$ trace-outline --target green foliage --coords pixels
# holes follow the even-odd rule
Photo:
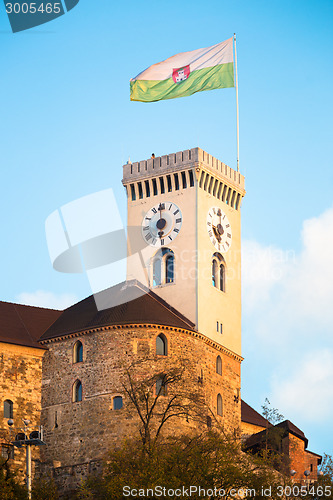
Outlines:
[[[318,485],[323,486],[325,493],[325,500],[333,500],[333,460],[331,455],[324,454],[321,466],[319,471],[323,474],[318,476]],[[325,489],[326,486],[326,491]]]
[[[43,478],[34,480],[32,487],[32,500],[58,500],[59,498],[58,490],[54,481],[52,478]]]
[[[261,406],[263,411],[262,413],[264,417],[267,420],[273,425],[275,425],[280,422],[284,419],[284,416],[278,412],[278,409],[274,408],[271,407],[271,404],[267,397],[266,399],[265,397],[265,404]]]
[[[167,489],[188,488],[192,486],[199,486],[207,490],[214,488],[225,490],[225,498],[232,498],[231,489],[250,488],[256,490],[256,498],[264,498],[261,493],[264,486],[281,484],[281,476],[275,473],[256,457],[251,457],[241,452],[238,443],[216,432],[208,431],[203,434],[190,437],[184,435],[180,437],[159,442],[148,451],[140,441],[125,443],[123,447],[117,451],[111,453],[101,476],[88,478],[83,484],[78,497],[82,500],[116,500],[126,498],[123,494],[123,487],[128,486],[132,489],[153,489],[157,486],[161,486]],[[222,498],[218,495],[214,497],[202,496],[199,498]]]
[[[0,459],[0,500],[25,500],[28,498],[26,488],[20,484],[14,472],[10,471],[8,464],[8,460]]]

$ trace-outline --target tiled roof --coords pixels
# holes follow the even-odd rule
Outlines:
[[[37,341],[45,331],[60,316],[61,311],[11,303],[5,302],[0,302],[0,342],[39,348],[43,347]]]
[[[100,304],[103,304],[103,309],[98,311],[94,296],[90,296],[65,310],[50,328],[40,337],[42,342],[69,334],[89,330],[95,328],[115,325],[136,324],[154,324],[175,327],[194,331],[195,325],[153,292],[135,280],[122,283],[99,293],[96,298],[101,309]],[[121,304],[109,307],[108,304]]]
[[[242,422],[244,422],[248,423],[262,427],[269,427],[272,425],[265,418],[250,406],[244,401],[242,399],[241,404],[241,418]]]

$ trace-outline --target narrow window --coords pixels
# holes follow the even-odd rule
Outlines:
[[[161,194],[164,194],[165,192],[164,180],[163,177],[161,177],[159,178],[160,182]]]
[[[123,400],[121,396],[115,396],[113,399],[113,410],[120,410],[123,406]]]
[[[223,334],[223,325],[224,324],[220,323],[220,333]]]
[[[190,187],[193,187],[194,185],[194,177],[193,172],[194,171],[190,170],[189,171]]]
[[[7,399],[7,400],[4,401],[4,418],[7,419],[13,419],[13,403],[12,401]]]
[[[169,174],[167,177],[167,180],[168,192],[171,192],[172,190],[171,178]]]
[[[220,356],[217,356],[216,363],[216,373],[220,375],[222,375],[222,361]]]
[[[182,186],[184,189],[188,187],[187,186],[186,176],[185,172],[181,172],[182,182]]]
[[[216,260],[214,259],[213,258],[212,265],[212,285],[215,287],[219,286],[218,285],[218,275],[217,277],[218,271],[218,265]]]
[[[223,264],[220,264],[220,281],[219,286],[220,290],[224,292],[225,290],[225,268]]]
[[[143,198],[143,194],[142,183],[140,182],[138,182],[138,189],[139,195],[139,199],[142,199]]]
[[[153,286],[157,286],[161,285],[161,258],[158,256],[154,259],[153,264]]]
[[[177,173],[174,174],[175,190],[179,190],[179,178]]]
[[[130,185],[131,189],[131,195],[132,201],[135,201],[136,200],[136,196],[134,184],[132,184]]]
[[[212,420],[211,416],[207,415],[207,427],[210,428],[212,427]]]
[[[222,398],[221,394],[218,394],[217,397],[217,414],[221,416],[223,416],[223,411]]]
[[[199,183],[199,187],[202,188],[204,180],[205,175],[204,171],[201,171],[200,179]]]
[[[153,186],[153,193],[155,197],[158,193],[156,179],[154,179],[152,180]]]
[[[212,263],[212,285],[217,288],[224,292],[225,292],[225,262],[221,254],[217,252],[213,254]]]
[[[217,332],[219,332],[219,323],[217,320]]]
[[[173,254],[168,254],[165,261],[166,279],[165,281],[166,283],[170,283],[174,282],[174,258]]]
[[[153,258],[152,263],[152,280],[153,286],[158,286],[173,283],[175,279],[175,260],[173,251],[168,248],[162,248],[157,252]]]
[[[80,381],[78,380],[74,383],[73,388],[73,402],[78,402],[82,401],[82,385]]]
[[[167,356],[167,339],[163,333],[162,333],[156,337],[156,354],[159,355]]]
[[[207,188],[208,182],[210,178],[209,174],[206,174],[206,176],[204,184],[204,190],[207,191]]]
[[[73,363],[76,363],[83,362],[83,346],[81,342],[79,341],[78,341],[74,344],[73,353]]]
[[[150,190],[149,181],[147,180],[145,181],[146,197],[150,197]]]
[[[156,396],[161,395],[161,396],[165,396],[167,393],[167,387],[164,381],[164,377],[159,377],[156,381]]]

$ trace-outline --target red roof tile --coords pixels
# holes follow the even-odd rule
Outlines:
[[[38,339],[53,322],[61,315],[61,311],[11,303],[0,301],[0,342],[32,347],[42,348],[41,344],[38,343]]]

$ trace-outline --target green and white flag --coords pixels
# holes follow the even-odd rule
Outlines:
[[[181,97],[188,96],[200,91],[234,87],[233,42],[233,37],[227,40],[213,46],[188,52],[180,53],[150,67],[133,78],[130,82],[130,100],[135,101],[150,102]]]

